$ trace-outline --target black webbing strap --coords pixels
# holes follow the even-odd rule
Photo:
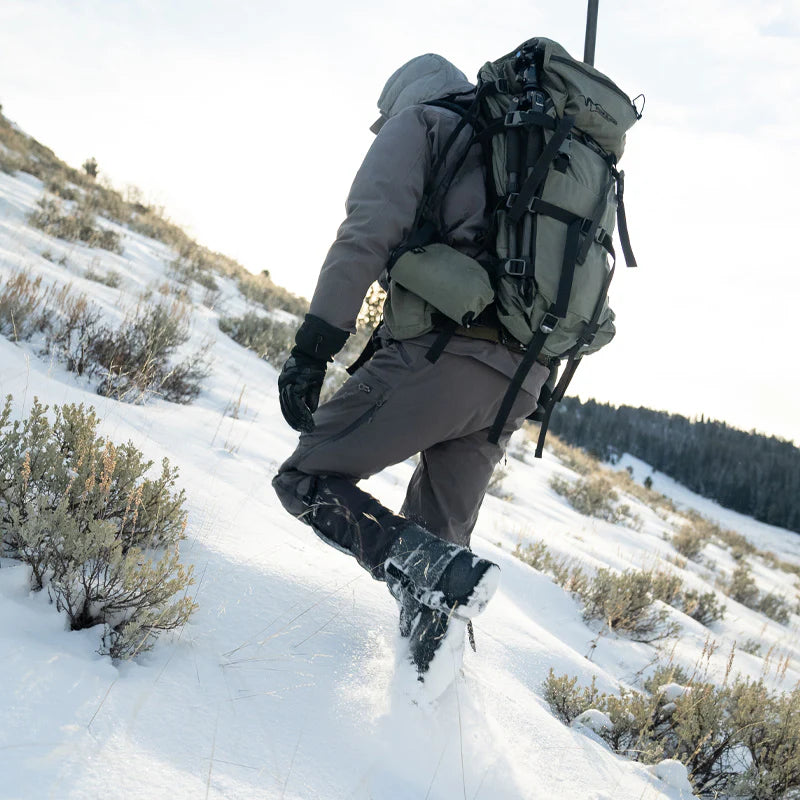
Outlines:
[[[637,267],[638,265],[632,250],[629,234],[623,198],[624,192],[624,170],[615,174],[617,185],[617,200],[618,206],[617,211],[618,231],[627,267]]]
[[[535,453],[536,458],[542,458],[544,444],[552,412],[557,402],[560,402],[580,362],[581,358],[570,357],[562,375],[557,385],[551,394],[546,403],[543,417],[540,426],[540,430]]]
[[[596,235],[607,206],[607,200],[608,194],[615,182],[613,177],[607,185],[598,202],[593,213],[587,230],[584,231],[584,239],[579,250],[577,258],[578,264],[583,264],[587,258],[591,245],[594,243]]]
[[[615,270],[615,266],[613,262],[605,279],[597,302],[591,318],[587,324],[580,338],[570,352],[565,370],[555,388],[546,402],[535,453],[535,458],[541,458],[545,440],[551,417],[555,405],[562,400],[582,357],[580,351],[585,343],[591,343],[599,327],[599,318],[602,311]]]
[[[535,198],[530,205],[530,209],[533,213],[540,214],[551,217],[568,225],[577,220],[582,222],[584,218],[558,206],[552,204],[539,198]]]
[[[527,210],[540,184],[544,178],[551,163],[559,151],[560,146],[567,138],[575,122],[575,116],[563,116],[559,122],[557,127],[550,140],[544,148],[531,173],[527,178],[509,212],[508,217],[512,224],[516,224]]]
[[[540,353],[548,333],[539,329],[534,335],[527,347],[526,352],[517,369],[506,391],[495,419],[490,430],[488,437],[489,442],[497,445],[504,426],[510,413],[517,395],[526,377]]]
[[[461,114],[461,118],[445,142],[437,160],[434,164],[423,194],[424,199],[419,207],[413,228],[416,228],[427,215],[429,205],[438,193],[435,183],[441,169],[445,162],[449,152],[466,126],[476,121],[480,110],[481,100],[488,90],[483,87],[479,87],[469,107],[465,109],[455,103],[444,105],[438,101],[433,101],[428,105],[438,105]],[[472,145],[472,139],[466,149],[469,150]],[[457,166],[461,166],[462,160]]]
[[[526,111],[512,111],[502,117],[493,118],[488,121],[479,134],[479,138],[490,138],[514,128],[539,127],[554,131],[557,129],[558,123],[554,118],[542,112]]]
[[[509,128],[520,127],[530,127],[535,126],[545,128],[549,130],[557,131],[559,125],[553,117],[541,111],[523,110],[509,111],[503,119],[504,126]]]
[[[348,374],[352,375],[362,366],[369,361],[372,357],[382,346],[376,329],[366,344],[358,358],[345,370]]]
[[[505,394],[488,436],[489,441],[494,444],[498,444],[502,430],[509,416],[518,393],[533,364],[537,360],[547,337],[559,319],[563,319],[566,315],[572,288],[579,244],[582,218],[577,218],[569,225],[556,301],[551,306],[544,320],[555,320],[554,324],[546,326],[544,322],[534,334]],[[595,312],[599,317],[599,309]],[[602,299],[599,304],[602,308]]]
[[[439,239],[439,230],[435,224],[431,220],[426,220],[421,222],[418,226],[414,227],[404,241],[390,252],[386,268],[388,274],[391,274],[391,270],[399,258],[407,252],[431,244]]]
[[[445,318],[437,325],[439,333],[437,337],[425,355],[425,357],[429,362],[434,363],[438,360],[447,344],[454,335],[459,324],[449,318]]]
[[[581,227],[581,220],[575,220],[568,226],[562,267],[556,300],[550,312],[560,319],[566,318],[571,293],[580,241]]]

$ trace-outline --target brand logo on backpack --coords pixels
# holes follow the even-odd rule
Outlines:
[[[585,97],[585,105],[592,113],[596,113],[612,124],[617,125],[617,120],[603,108],[603,106],[595,102],[590,97]]]

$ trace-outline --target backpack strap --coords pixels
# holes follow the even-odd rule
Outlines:
[[[540,323],[539,327],[528,344],[525,355],[519,365],[508,387],[488,436],[489,441],[494,444],[499,444],[499,438],[518,394],[527,375],[540,354],[548,335],[553,332],[560,320],[566,317],[574,276],[581,236],[582,218],[573,215],[574,219],[569,223],[556,301],[552,304]]]
[[[376,352],[382,347],[382,343],[378,333],[378,327],[376,327],[357,359],[345,370],[351,377],[359,368],[369,361]]]
[[[543,448],[551,417],[552,412],[557,402],[560,402],[580,362],[581,358],[571,358],[568,362],[560,379],[547,401],[545,405],[544,413],[540,425],[540,429],[534,456],[537,458],[542,458]]]
[[[442,319],[438,321],[437,326],[438,335],[424,357],[430,362],[434,364],[438,360],[447,344],[455,334],[458,324],[457,322],[446,317],[442,316]]]
[[[591,319],[587,324],[581,337],[569,353],[567,364],[559,381],[546,402],[535,453],[535,458],[541,458],[545,440],[553,410],[556,404],[561,401],[582,359],[579,350],[585,345],[592,341],[599,327],[599,318],[602,311],[615,270],[615,265],[612,261],[612,265],[601,289],[601,295],[596,305]]]
[[[544,148],[531,173],[527,178],[516,197],[514,197],[510,206],[508,217],[512,224],[516,224],[529,209],[529,205],[534,198],[537,189],[546,175],[551,163],[557,155],[575,123],[575,117],[565,115],[559,122],[553,136]]]
[[[624,171],[617,171],[615,167],[612,167],[612,174],[616,180],[617,192],[617,217],[619,237],[627,267],[638,267],[637,262],[633,253],[630,240],[623,198],[624,190]]]

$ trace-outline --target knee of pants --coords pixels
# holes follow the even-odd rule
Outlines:
[[[317,477],[297,470],[290,469],[278,473],[272,480],[272,485],[282,505],[291,516],[299,517],[308,512],[315,489]]]

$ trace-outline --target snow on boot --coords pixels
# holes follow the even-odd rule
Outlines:
[[[452,615],[420,605],[418,613],[410,622],[410,628],[407,640],[408,650],[400,656],[409,675],[406,690],[416,701],[433,702],[454,682],[460,672],[465,646],[465,634],[466,622]]]
[[[400,580],[386,572],[386,582],[390,592],[397,602],[399,613],[399,632],[401,637],[405,639],[409,637],[412,631],[413,624],[422,606],[411,593],[404,591],[403,585]]]
[[[409,522],[400,532],[390,548],[384,567],[387,583],[400,584],[403,591],[425,606],[465,620],[473,617],[483,611],[499,585],[499,567],[492,562],[475,556],[467,549],[440,539],[418,525]]]

